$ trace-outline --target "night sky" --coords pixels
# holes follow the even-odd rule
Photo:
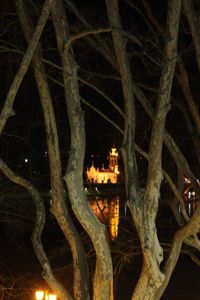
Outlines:
[[[18,93],[14,105],[16,116],[9,119],[1,139],[1,156],[22,175],[29,176],[40,175],[44,176],[48,175],[48,161],[46,153],[45,132],[40,104],[32,69],[29,68]],[[144,8],[140,1],[134,2],[135,8],[128,5],[128,1],[119,1],[120,11],[124,29],[132,34],[143,44],[142,48],[131,40],[127,40],[127,49],[134,79],[154,108],[155,105],[162,63],[162,56],[164,36],[151,24],[152,28],[148,27],[142,12]],[[123,99],[118,70],[111,66],[102,54],[95,50],[87,39],[77,40],[73,46],[78,68],[78,76],[101,90],[117,104],[123,111]],[[0,65],[3,76],[0,85],[2,106],[10,85],[26,48],[26,44],[12,0],[1,4],[0,10],[1,16],[1,33],[0,50],[1,60]],[[83,109],[85,113],[86,135],[86,165],[91,164],[92,154],[97,160],[97,164],[106,159],[109,149],[113,144],[120,148],[123,140],[119,132],[84,104]],[[172,108],[167,117],[167,128],[192,164],[196,173],[195,154],[193,144],[183,115],[178,106],[183,106],[187,111],[188,109],[179,84],[175,78],[172,93]],[[67,121],[63,90],[54,80],[58,80],[62,85],[62,75],[60,71],[46,63],[46,69],[56,114],[60,142],[61,154],[64,168],[66,167],[70,140],[69,126]],[[196,64],[193,45],[187,22],[182,18],[179,37],[179,54],[184,63],[189,76],[194,100],[198,102],[199,94],[199,73]],[[80,81],[80,95],[86,100],[104,113],[123,129],[123,119],[107,101],[95,90]],[[75,1],[84,17],[92,26],[101,27],[108,26],[105,7],[101,1],[94,6],[90,2],[80,1]],[[148,150],[151,126],[151,122],[139,103],[136,102],[137,117],[136,130],[136,141],[144,150]],[[60,61],[56,45],[54,33],[51,21],[48,21],[41,39],[44,58],[60,66]],[[165,30],[166,10],[167,1],[162,1],[162,5],[156,1],[149,1],[157,23]],[[81,30],[85,30],[84,26],[73,13],[68,10],[71,34]],[[28,6],[35,22],[40,8],[40,1],[35,2],[34,8],[29,0]],[[101,34],[100,36],[113,53],[110,34]],[[93,35],[91,39],[98,42]],[[28,157],[28,162],[24,161]]]

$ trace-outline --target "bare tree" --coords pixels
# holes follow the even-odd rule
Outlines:
[[[199,197],[199,185],[189,160],[176,142],[176,137],[170,130],[168,116],[178,108],[181,112],[196,154],[195,162],[199,163],[199,118],[198,105],[193,94],[189,78],[189,72],[185,66],[184,55],[178,52],[182,33],[180,24],[185,14],[191,31],[190,39],[195,49],[197,65],[199,69],[199,43],[197,22],[193,22],[193,17],[197,18],[191,1],[171,0],[167,1],[167,17],[158,21],[156,15],[148,1],[143,0],[138,6],[127,0],[123,6],[131,10],[127,14],[128,23],[121,15],[118,0],[108,0],[96,7],[105,13],[101,19],[93,7],[88,7],[90,17],[69,0],[47,0],[41,10],[38,3],[15,0],[17,14],[28,46],[26,52],[18,51],[22,59],[8,92],[0,116],[0,129],[1,135],[14,114],[13,105],[30,65],[33,71],[41,107],[46,137],[52,197],[51,212],[54,216],[70,248],[73,262],[73,286],[72,290],[57,278],[44,248],[41,237],[46,221],[44,201],[41,193],[31,181],[20,175],[6,161],[0,160],[0,169],[8,179],[26,189],[35,203],[36,216],[32,239],[33,247],[43,271],[43,276],[47,283],[58,295],[60,299],[82,299],[111,300],[115,297],[113,284],[114,280],[113,265],[109,240],[105,225],[100,223],[90,208],[85,194],[83,177],[86,142],[86,130],[83,107],[98,114],[119,132],[121,139],[121,151],[124,165],[126,197],[133,222],[140,242],[143,264],[139,279],[132,293],[131,299],[152,300],[160,299],[168,283],[180,255],[183,244],[190,249],[200,250],[200,243],[198,235],[200,223],[200,205],[192,216],[187,213],[182,193],[185,175],[190,181],[197,198]],[[167,200],[179,228],[175,233],[166,258],[158,232],[156,221],[160,204],[163,196],[161,187],[164,177],[174,195]],[[62,118],[68,121],[70,134],[69,153],[67,160],[63,158],[60,143],[59,118],[56,114],[54,98],[55,94],[51,85],[62,90],[64,109]],[[84,246],[69,210],[68,206],[72,208],[75,220],[79,222],[89,237],[95,252],[95,263],[94,272],[90,277]],[[147,161],[148,167],[141,169],[145,173],[142,183],[140,177],[141,168],[138,153]],[[137,22],[130,18],[130,13],[142,23],[147,33],[144,40]],[[114,114],[109,114],[104,105],[100,105],[94,100],[93,93],[102,99]],[[56,56],[45,57],[45,45],[48,41]],[[39,15],[37,24],[34,30],[31,8]],[[171,170],[164,161],[165,153],[170,156]],[[184,105],[177,100],[177,94],[184,96],[185,101]],[[117,92],[112,91],[108,83],[110,79]],[[12,51],[3,44],[0,49]],[[65,188],[69,197],[69,204],[65,195]],[[141,136],[143,132],[148,137],[144,140]],[[97,69],[92,68],[95,60]],[[89,280],[92,276],[92,289]],[[157,84],[152,81],[153,75]],[[69,150],[65,146],[64,153]],[[97,27],[96,19],[100,20]],[[99,66],[98,59],[102,61]],[[195,257],[194,252],[189,253]]]

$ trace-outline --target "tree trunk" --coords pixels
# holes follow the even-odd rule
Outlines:
[[[93,283],[93,299],[98,300],[102,300],[113,299],[113,278],[112,261],[107,237],[105,225],[101,224],[94,215],[90,208],[84,193],[83,178],[83,168],[85,153],[85,127],[83,114],[80,102],[79,87],[78,87],[76,66],[72,48],[68,45],[69,33],[67,19],[62,1],[56,0],[53,8],[52,13],[58,46],[62,61],[66,104],[67,106],[68,116],[71,132],[71,139],[70,154],[65,179],[69,195],[73,210],[77,218],[92,240],[96,254],[96,265]]]
[[[39,44],[33,57],[33,64],[34,72],[44,116],[47,143],[51,175],[52,205],[52,211],[56,218],[70,246],[72,252],[74,277],[73,284],[74,295],[75,299],[79,299],[86,300],[89,294],[88,281],[88,269],[83,247],[77,231],[73,223],[65,204],[64,189],[62,181],[62,175],[57,128],[52,101],[48,85],[44,64],[42,60],[42,52]],[[30,19],[22,0],[16,0],[19,17],[20,17],[24,33],[28,42],[29,42],[33,29]],[[72,299],[73,297],[69,295],[67,296],[62,293],[62,299]]]
[[[112,32],[112,36],[114,48],[115,55],[118,63],[118,66],[121,78],[123,94],[124,98],[125,116],[124,136],[121,150],[122,152],[125,170],[125,176],[126,192],[128,199],[130,194],[130,190],[133,189],[135,190],[135,200],[137,197],[136,195],[139,188],[138,179],[138,175],[136,158],[134,149],[135,129],[136,116],[135,107],[135,102],[134,95],[132,87],[132,76],[126,48],[126,44],[125,39],[123,35],[121,21],[119,13],[118,4],[118,0],[108,0],[106,2],[109,22],[111,27],[115,29]]]

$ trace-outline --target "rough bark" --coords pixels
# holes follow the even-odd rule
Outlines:
[[[159,265],[162,260],[162,251],[157,237],[155,221],[158,207],[158,200],[162,175],[161,167],[162,155],[162,148],[164,133],[166,116],[170,105],[170,97],[176,61],[177,49],[177,40],[181,5],[181,1],[178,1],[178,6],[174,1],[170,1],[169,5],[168,24],[168,30],[165,49],[165,55],[164,66],[162,72],[156,112],[154,118],[149,155],[149,163],[147,185],[143,200],[144,204],[137,205],[141,202],[142,197],[138,195],[133,176],[133,185],[128,185],[129,190],[127,195],[132,196],[133,201],[130,201],[129,206],[140,237],[143,250],[144,262],[141,275],[135,291],[131,299],[153,299],[157,289],[162,283],[165,275],[160,272]],[[127,139],[130,145],[131,138],[134,142],[134,107],[132,85],[132,81],[123,38],[120,33],[121,29],[117,7],[117,1],[107,1],[107,7],[109,20],[111,25],[115,30],[112,34],[115,51],[119,66],[120,74],[122,79],[122,83],[125,103],[129,104],[129,110],[125,110],[126,120],[132,114],[132,130]],[[127,168],[127,178],[129,181],[133,170]],[[127,158],[124,159],[125,166],[127,166]],[[132,163],[132,169],[135,169]],[[126,137],[126,129],[125,134]]]
[[[138,185],[138,178],[137,165],[134,148],[135,128],[136,115],[135,110],[135,103],[134,94],[132,88],[132,76],[129,62],[126,49],[126,45],[121,23],[118,7],[118,1],[114,0],[106,1],[108,16],[111,28],[113,28],[112,35],[113,42],[115,55],[118,63],[121,80],[124,99],[125,115],[125,122],[124,135],[122,147],[122,152],[124,163],[125,171],[126,193],[129,198],[131,188],[134,191],[134,198],[137,199],[137,195],[136,194],[139,188]]]
[[[65,96],[71,133],[71,139],[70,154],[65,179],[69,195],[73,210],[77,218],[92,240],[96,254],[96,265],[93,284],[93,299],[100,300],[113,299],[113,276],[112,263],[106,232],[105,226],[99,222],[92,212],[88,204],[84,193],[83,178],[83,167],[85,152],[85,129],[83,112],[81,107],[79,91],[77,79],[77,72],[72,47],[68,48],[69,32],[67,20],[61,0],[56,0],[52,12],[55,31],[58,45],[62,61],[65,93]]]
[[[135,292],[132,297],[135,299],[151,299],[154,295],[156,286],[162,283],[164,277],[162,275],[158,267],[160,262],[162,259],[162,252],[157,237],[155,223],[155,219],[157,211],[160,186],[162,176],[161,173],[161,155],[166,116],[170,100],[170,95],[175,66],[178,25],[177,16],[179,21],[181,3],[179,0],[177,12],[175,9],[175,15],[169,4],[169,9],[171,18],[169,21],[169,34],[165,49],[166,53],[165,59],[166,59],[162,73],[160,85],[160,91],[158,101],[157,110],[155,116],[149,155],[150,157],[148,177],[148,181],[145,196],[145,204],[144,209],[145,215],[145,219],[141,220],[142,216],[139,217],[139,213],[140,209],[137,209],[137,218],[136,215],[136,210],[134,202],[129,205],[133,213],[134,221],[138,222],[138,231],[142,242],[144,258],[145,259],[141,276]],[[114,9],[113,4],[117,5],[116,1],[109,2],[107,4],[107,8],[110,8],[109,15],[112,18]],[[151,296],[151,289],[148,288],[148,295],[144,294],[145,287],[149,281],[148,287],[154,286]],[[120,28],[120,23],[116,21],[111,23],[111,26]],[[113,37],[114,43],[119,44],[115,38],[116,33],[113,33]],[[118,47],[118,53],[123,53],[123,48]],[[117,20],[115,16],[112,20],[113,21]],[[173,31],[176,34],[173,36]],[[120,35],[119,34],[118,39],[119,41]],[[124,75],[122,71],[121,76]],[[124,94],[126,98],[126,92]],[[136,196],[134,200],[138,197]]]
[[[162,149],[166,117],[170,107],[170,101],[171,89],[174,75],[177,53],[177,42],[179,26],[179,22],[181,7],[181,1],[177,1],[171,0],[168,5],[168,22],[165,48],[164,63],[161,75],[160,84],[155,115],[154,115],[152,132],[151,136],[149,152],[149,159],[147,183],[144,196],[143,218],[140,230],[139,230],[144,259],[142,272],[139,281],[133,294],[132,299],[153,299],[157,289],[161,286],[164,279],[164,274],[161,273],[159,266],[163,256],[162,249],[159,244],[157,234],[155,221],[158,208],[158,200],[160,192],[160,186],[162,179]],[[149,294],[145,294],[146,285],[148,286]]]
[[[50,167],[51,177],[52,203],[52,211],[56,218],[70,246],[72,252],[74,277],[73,285],[74,295],[75,299],[87,299],[88,293],[88,273],[86,260],[81,241],[65,204],[64,190],[62,177],[60,153],[59,148],[58,135],[54,111],[46,74],[44,64],[42,60],[42,52],[39,44],[32,59],[34,72],[44,116],[45,127]],[[32,34],[33,28],[30,19],[30,17],[27,12],[23,0],[16,0],[17,10],[27,42],[29,42]],[[72,299],[73,297],[65,292],[65,298],[63,293],[62,299]]]

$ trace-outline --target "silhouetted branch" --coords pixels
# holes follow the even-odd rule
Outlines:
[[[8,92],[3,108],[0,115],[0,132],[1,134],[6,123],[8,118],[14,115],[13,106],[14,100],[16,96],[18,90],[26,73],[36,48],[44,27],[47,21],[50,11],[53,0],[46,0],[42,10],[41,15],[36,26],[34,33],[30,42],[27,49],[26,53],[23,57],[22,61],[13,81]]]

